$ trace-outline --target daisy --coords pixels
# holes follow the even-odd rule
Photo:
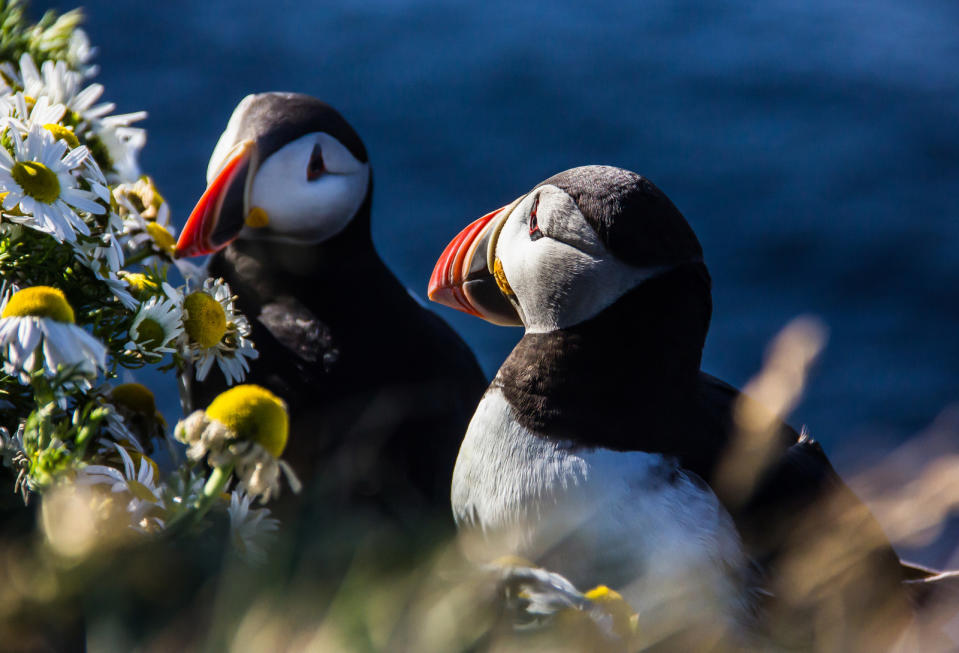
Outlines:
[[[183,327],[181,323],[182,314],[180,308],[173,302],[167,299],[154,296],[144,303],[140,308],[130,328],[129,333],[131,340],[125,345],[126,349],[139,352],[148,355],[155,354],[172,353],[176,350],[168,345],[183,333]]]
[[[255,359],[258,354],[249,338],[250,328],[247,319],[234,308],[234,300],[229,287],[223,279],[206,279],[202,288],[187,295],[183,300],[184,326],[188,350],[187,354],[196,365],[196,378],[201,381],[206,378],[214,362],[218,364],[229,385],[241,381],[249,369],[248,359]]]
[[[18,92],[13,96],[10,123],[19,128],[21,132],[26,133],[35,125],[48,129],[56,137],[64,139],[70,147],[77,147],[79,143],[72,130],[59,124],[66,112],[66,107],[62,104],[52,104],[47,96],[41,96],[35,100],[28,101],[22,92]]]
[[[230,522],[230,534],[234,546],[244,558],[257,563],[265,561],[266,557],[265,545],[279,527],[279,520],[269,517],[270,513],[268,508],[251,509],[252,497],[239,490],[232,490],[230,497],[230,504],[228,511]]]
[[[141,176],[138,160],[139,153],[146,144],[146,129],[131,127],[130,124],[145,119],[148,114],[144,111],[109,116],[98,121],[94,126],[94,131],[106,148],[113,170],[113,181],[126,182],[134,180]]]
[[[71,244],[78,259],[89,269],[103,273],[111,277],[115,277],[124,263],[125,258],[120,239],[108,231],[94,238],[80,238]]]
[[[90,186],[94,194],[107,206],[111,206],[112,193],[107,180],[94,157],[91,155],[86,158],[83,164],[84,168],[84,172],[83,176],[85,180]],[[107,230],[116,231],[122,229],[122,221],[116,214],[111,211],[108,216]]]
[[[130,293],[136,298],[141,301],[145,301],[154,295],[159,294],[160,290],[160,285],[146,274],[141,272],[130,272],[122,269],[118,274],[120,278],[129,286]]]
[[[175,430],[176,439],[188,445],[187,456],[195,462],[205,457],[213,468],[233,469],[239,481],[239,489],[253,496],[259,496],[262,504],[279,493],[279,479],[281,470],[294,492],[300,492],[301,485],[289,465],[278,458],[285,448],[289,427],[289,420],[285,403],[270,391],[255,385],[239,385],[220,394],[205,410],[197,410],[178,424]]]
[[[0,455],[4,465],[17,473],[13,491],[20,494],[25,506],[29,499],[30,488],[29,483],[30,458],[25,449],[24,440],[25,422],[21,421],[13,435],[6,427],[0,427]]]
[[[124,418],[112,404],[104,403],[103,406],[106,410],[103,429],[110,438],[99,438],[97,453],[99,457],[104,457],[110,454],[114,444],[131,447],[140,453],[144,453],[144,449],[137,438],[128,427]]]
[[[159,480],[158,468],[154,462],[146,456],[138,454],[139,466],[135,464],[129,453],[120,445],[114,444],[115,449],[123,461],[123,471],[107,465],[88,465],[80,469],[75,482],[81,486],[108,486],[112,494],[127,494],[129,498],[125,507],[131,518],[133,528],[142,532],[156,532],[163,529],[164,523],[163,487]]]
[[[106,370],[106,349],[102,343],[76,324],[73,310],[60,290],[46,286],[33,286],[4,297],[0,311],[0,352],[3,356],[3,369],[5,373],[19,376],[21,383],[30,384],[30,373],[42,367],[48,377],[54,376],[59,369],[72,369],[77,373],[90,377],[96,376],[98,370]],[[81,385],[89,386],[89,382],[81,382]]]
[[[15,66],[10,61],[5,61],[0,64],[0,91],[5,97],[13,94],[16,88],[22,88],[22,81],[20,78],[19,72]]]
[[[133,449],[141,453],[147,453],[155,440],[166,440],[166,422],[162,414],[158,411],[153,393],[144,385],[134,382],[120,384],[108,389],[100,397],[102,404],[108,410],[105,420],[105,432],[112,440],[105,438],[100,439],[101,448],[97,452],[102,456],[111,453],[114,442],[128,449]]]
[[[68,122],[78,121],[77,131],[86,135],[91,131],[104,145],[117,181],[127,181],[135,179],[140,175],[136,158],[146,139],[146,130],[129,126],[148,117],[144,111],[108,116],[115,108],[115,104],[108,102],[95,104],[103,94],[104,88],[99,82],[82,87],[85,82],[84,75],[69,69],[64,61],[45,61],[39,70],[29,54],[24,54],[20,60],[23,94],[33,97],[48,96],[52,103],[64,105],[69,111]]]
[[[7,211],[18,210],[5,216],[10,220],[52,235],[59,242],[76,240],[76,232],[90,236],[90,228],[76,213],[77,209],[94,214],[103,214],[107,209],[96,201],[93,193],[78,188],[78,182],[72,173],[90,154],[84,145],[67,152],[67,143],[57,139],[49,132],[34,124],[24,141],[16,128],[8,130],[14,141],[14,157],[0,146],[0,192],[4,192],[2,207]]]
[[[123,218],[129,215],[135,216],[143,221],[156,221],[168,228],[170,227],[170,214],[168,205],[157,189],[152,179],[147,176],[141,176],[135,182],[119,184],[114,190],[114,196],[120,208],[119,213]]]
[[[24,53],[19,60],[24,95],[36,98],[48,96],[51,102],[64,105],[82,121],[93,121],[108,115],[116,106],[112,103],[94,104],[103,93],[104,87],[97,83],[82,87],[85,80],[82,74],[69,69],[66,62],[48,60],[43,63],[39,70],[29,53]]]
[[[111,232],[105,232],[96,239],[80,238],[71,243],[76,259],[93,273],[94,277],[106,285],[121,304],[127,309],[135,310],[139,307],[139,303],[128,290],[128,283],[119,277],[125,257],[119,238]]]
[[[166,255],[169,260],[173,259],[176,241],[175,230],[170,221],[169,207],[148,177],[141,177],[137,182],[117,185],[112,194],[118,207],[117,213],[123,220],[122,233],[126,240],[126,246],[132,252],[146,245]],[[151,263],[150,259],[144,259],[146,265]]]
[[[206,479],[194,467],[181,466],[168,477],[166,485],[166,495],[168,499],[167,506],[186,506],[195,505],[201,498]]]
[[[88,36],[84,30],[80,28],[74,28],[69,38],[67,57],[71,67],[79,72],[86,78],[90,78],[96,75],[99,71],[99,67],[91,63],[93,58],[97,53],[97,48],[91,46]]]

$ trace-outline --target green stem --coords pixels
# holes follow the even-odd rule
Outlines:
[[[147,246],[129,256],[124,259],[124,266],[135,264],[154,254],[151,247]]]
[[[197,523],[219,498],[230,479],[234,467],[233,463],[224,466],[214,468],[203,489],[201,497],[195,507],[194,519]]]

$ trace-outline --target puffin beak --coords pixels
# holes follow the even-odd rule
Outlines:
[[[495,256],[496,241],[506,221],[514,208],[524,198],[520,197],[512,203],[486,215],[473,222],[457,235],[446,247],[435,266],[428,286],[428,296],[433,301],[503,326],[523,326],[516,308],[510,300],[515,299]]]
[[[198,202],[183,229],[176,245],[175,254],[176,258],[198,256],[213,253],[227,246],[242,230],[249,207],[249,195],[253,177],[258,166],[257,146],[253,140],[246,140],[237,144],[226,157],[226,161]]]

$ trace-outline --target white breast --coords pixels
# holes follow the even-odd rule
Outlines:
[[[745,618],[746,606],[741,576],[746,566],[741,544],[731,518],[707,486],[696,482],[660,454],[577,448],[530,434],[514,418],[513,409],[498,390],[492,389],[484,396],[470,424],[458,456],[452,482],[452,506],[458,526],[481,533],[482,545],[470,553],[488,560],[508,553],[524,557],[564,575],[583,590],[602,583],[620,591],[639,615],[649,634],[687,627],[690,621],[727,627]]]

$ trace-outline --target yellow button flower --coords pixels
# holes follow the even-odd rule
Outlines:
[[[191,340],[205,348],[213,347],[224,337],[227,325],[225,312],[220,303],[209,294],[203,291],[196,291],[187,296],[184,300],[184,327]]]
[[[47,286],[35,286],[21,290],[13,295],[4,308],[0,317],[5,318],[15,316],[24,317],[29,316],[50,318],[58,322],[74,324],[75,320],[74,312],[61,290]]]
[[[259,444],[275,458],[281,456],[287,442],[289,427],[289,420],[286,405],[279,397],[263,387],[250,384],[243,384],[230,389],[219,395],[206,409],[207,416],[220,422],[233,432],[238,439],[254,441]]]

